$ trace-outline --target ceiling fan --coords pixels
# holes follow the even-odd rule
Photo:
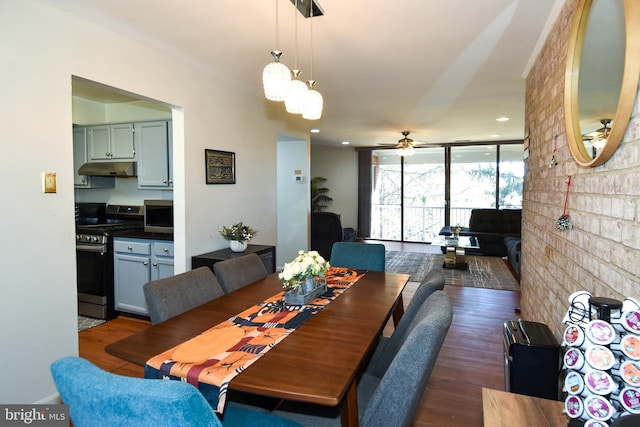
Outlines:
[[[584,141],[591,141],[594,147],[598,148],[602,148],[605,144],[609,135],[611,129],[609,126],[613,120],[609,119],[601,119],[600,122],[603,126],[603,127],[582,136]]]
[[[390,147],[394,147],[397,151],[398,155],[403,157],[410,156],[414,154],[414,149],[424,145],[419,145],[415,144],[414,140],[408,137],[411,132],[406,130],[401,132],[404,138],[399,139],[396,144],[380,144],[385,145]]]

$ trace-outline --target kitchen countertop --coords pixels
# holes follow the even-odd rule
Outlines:
[[[156,240],[173,241],[173,233],[146,232],[142,230],[127,230],[129,231],[114,232],[113,235],[115,237],[124,237],[142,239],[152,240]]]

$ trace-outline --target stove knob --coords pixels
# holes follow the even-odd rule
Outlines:
[[[91,240],[92,242],[96,242],[98,241],[98,237],[96,236],[91,236]]]

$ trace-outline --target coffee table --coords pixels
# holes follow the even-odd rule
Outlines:
[[[468,269],[468,265],[465,258],[466,253],[466,249],[479,249],[477,238],[470,236],[457,236],[459,237],[437,235],[430,244],[446,248],[444,262],[442,267],[449,269]]]

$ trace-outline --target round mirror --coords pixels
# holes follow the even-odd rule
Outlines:
[[[576,162],[583,167],[591,167],[603,164],[611,157],[620,143],[627,127],[635,100],[640,72],[640,3],[636,0],[580,0],[574,20],[568,50],[564,99],[567,140],[572,154]]]

